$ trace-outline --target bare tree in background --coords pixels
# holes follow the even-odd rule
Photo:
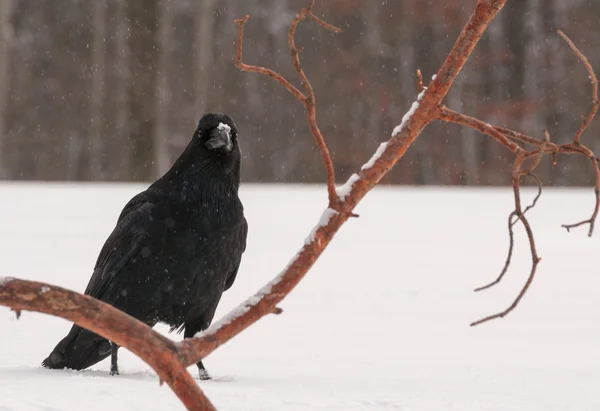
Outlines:
[[[150,181],[156,177],[156,170],[154,166],[154,140],[156,105],[155,97],[158,55],[158,51],[155,46],[158,36],[158,0],[146,0],[142,1],[131,1],[128,8],[130,24],[129,47],[130,76],[129,127],[129,136],[132,145],[130,179]]]
[[[103,131],[105,125],[104,116],[105,85],[106,71],[106,31],[107,5],[105,1],[93,1],[93,24],[92,65],[91,69],[92,73],[90,100],[91,115],[90,116],[90,165],[87,171],[87,179],[105,179],[105,172],[103,163],[105,158],[104,140],[105,138]]]
[[[11,153],[2,164],[7,177],[18,179],[83,180],[89,179],[152,180],[170,157],[182,149],[201,113],[212,109],[232,113],[253,143],[241,141],[244,157],[242,174],[245,181],[278,182],[318,182],[321,164],[313,144],[297,137],[305,128],[298,108],[283,103],[284,93],[261,78],[244,77],[230,66],[235,30],[226,21],[240,15],[253,14],[265,30],[249,26],[248,34],[256,43],[247,55],[289,74],[293,67],[280,52],[285,46],[285,22],[289,20],[297,0],[165,0],[158,11],[157,0],[21,0],[12,2],[12,24],[15,34],[10,57],[0,63],[8,65],[8,106],[4,111],[3,151]],[[394,126],[394,120],[412,99],[412,76],[418,67],[430,79],[469,11],[466,0],[446,0],[443,7],[432,7],[423,0],[384,1],[380,2],[334,0],[321,2],[324,11],[345,32],[338,36],[318,38],[302,27],[297,36],[315,51],[306,57],[305,66],[317,88],[327,87],[328,93],[319,97],[323,105],[321,125],[328,135],[338,177],[346,177],[380,141],[370,136]],[[502,16],[492,24],[448,100],[450,106],[472,112],[504,126],[528,130],[548,128],[557,142],[566,142],[569,133],[580,121],[566,114],[567,107],[588,101],[583,93],[585,78],[576,77],[573,89],[564,83],[576,65],[559,52],[560,42],[553,33],[556,28],[565,29],[578,45],[600,36],[600,2],[584,0],[509,1]],[[510,185],[509,174],[496,172],[511,167],[507,154],[492,142],[477,138],[472,130],[455,126],[447,127],[433,124],[426,133],[445,136],[429,144],[420,140],[386,179],[387,184],[463,184]],[[576,160],[566,160],[559,168],[544,160],[538,171],[544,184],[591,184],[591,178]],[[100,73],[92,71],[96,28],[105,31],[105,91],[98,89]],[[168,4],[173,22],[168,55],[159,57],[165,38],[158,29],[163,7]],[[102,125],[90,128],[104,91]],[[105,3],[106,27],[95,25],[99,3]],[[589,60],[594,64],[600,60],[600,48],[589,48]],[[155,97],[166,83],[170,92],[161,103]],[[104,167],[103,177],[90,169],[100,162]],[[158,77],[160,60],[166,61],[166,73]],[[592,124],[590,132],[599,133],[600,124]],[[102,143],[104,156],[94,154]],[[169,105],[169,111],[160,110],[156,105]],[[98,129],[104,138],[98,141]]]
[[[115,124],[117,141],[119,142],[119,150],[114,153],[118,171],[116,177],[120,179],[127,179],[131,166],[132,156],[129,121],[130,106],[129,84],[131,77],[129,47],[130,22],[128,17],[127,4],[126,0],[115,0],[116,5],[115,14],[116,25],[115,36],[115,44],[116,50],[115,57],[116,79],[115,102]]]
[[[12,0],[5,0],[0,2],[0,178],[7,178],[9,175],[9,169],[5,166],[6,152],[6,146],[7,128],[6,124],[10,82],[10,70],[11,48],[13,36],[13,28],[11,18],[12,4]]]
[[[495,281],[475,291],[483,290],[500,283],[510,263],[514,244],[513,231],[514,224],[521,223],[526,231],[532,260],[529,278],[514,302],[505,310],[477,321],[473,325],[504,317],[514,309],[528,290],[540,262],[531,228],[526,213],[534,207],[542,191],[539,179],[533,175],[543,156],[554,158],[568,154],[586,158],[594,168],[596,202],[591,218],[578,223],[563,226],[568,229],[588,225],[591,237],[600,206],[600,168],[597,157],[580,139],[594,118],[600,106],[597,78],[589,61],[564,33],[559,32],[588,72],[592,87],[592,107],[568,144],[555,144],[547,131],[543,140],[500,126],[496,126],[447,108],[442,103],[454,81],[492,20],[508,0],[479,0],[467,23],[434,78],[426,84],[421,74],[417,72],[417,97],[399,125],[394,128],[389,139],[380,145],[370,159],[340,187],[336,187],[334,166],[325,140],[317,123],[315,92],[300,60],[300,50],[296,45],[295,36],[298,23],[308,19],[331,31],[340,32],[337,28],[322,20],[313,13],[314,0],[310,0],[307,6],[299,12],[290,25],[288,40],[294,69],[302,87],[297,87],[276,71],[265,67],[246,64],[243,59],[244,28],[249,16],[236,20],[238,27],[238,40],[235,65],[245,72],[258,73],[274,80],[297,99],[304,108],[310,131],[321,154],[326,171],[327,205],[318,223],[280,274],[220,321],[197,337],[175,343],[124,313],[91,297],[46,284],[16,279],[0,279],[0,303],[16,310],[38,311],[66,318],[132,351],[146,361],[173,390],[189,410],[215,410],[213,406],[184,368],[198,361],[266,315],[282,313],[278,305],[304,277],[345,222],[352,217],[354,208],[408,150],[427,126],[435,120],[470,127],[487,136],[515,156],[511,176],[515,209],[510,213],[508,224],[510,244],[506,265]],[[521,179],[532,176],[538,183],[539,193],[530,206],[523,207],[521,200]]]
[[[155,97],[156,101],[155,106],[156,110],[154,136],[154,159],[157,175],[162,175],[167,171],[171,164],[169,148],[169,142],[170,134],[168,125],[169,113],[169,108],[171,104],[171,94],[168,81],[169,71],[169,51],[171,48],[173,16],[172,3],[166,0],[159,0],[158,5],[158,54],[156,88]]]
[[[200,0],[196,2],[197,12],[195,31],[195,80],[194,84],[195,98],[195,115],[199,118],[203,112],[208,109],[207,104],[209,99],[208,94],[212,76],[212,70],[214,65],[213,56],[213,37],[215,16],[216,0]]]

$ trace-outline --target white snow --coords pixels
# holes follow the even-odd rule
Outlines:
[[[402,131],[409,120],[414,114],[417,109],[418,109],[420,100],[422,99],[427,89],[425,88],[418,96],[417,100],[413,103],[409,111],[404,115],[400,124],[394,128],[392,133],[392,137],[394,137]]]
[[[361,168],[361,170],[365,170],[371,168],[384,152],[388,145],[388,142],[382,142],[376,151],[366,164],[364,164]]]
[[[338,197],[341,201],[344,201],[351,191],[354,184],[356,182],[360,180],[360,178],[357,173],[353,173],[349,178],[346,183],[336,188],[336,193]]]
[[[7,283],[13,279],[12,277],[4,277],[0,276],[0,285],[2,285],[6,283]]]
[[[568,233],[559,225],[587,218],[593,209],[592,189],[547,190],[529,216],[542,260],[534,283],[517,310],[504,319],[472,329],[469,322],[506,307],[517,294],[528,274],[530,259],[522,228],[517,229],[514,263],[501,284],[488,291],[473,294],[472,289],[493,280],[503,265],[507,246],[506,217],[512,209],[511,189],[378,188],[364,199],[355,210],[362,216],[347,222],[303,282],[281,305],[284,314],[267,316],[204,360],[215,381],[198,381],[219,410],[279,411],[320,410],[377,411],[383,410],[422,411],[544,411],[600,409],[600,354],[597,348],[600,340],[597,259],[600,232],[590,240],[585,227]],[[0,184],[0,272],[83,291],[99,251],[124,204],[144,185]],[[160,386],[153,370],[126,350],[120,351],[121,376],[110,377],[108,359],[83,372],[44,370],[38,365],[70,328],[70,322],[32,312],[17,321],[8,309],[0,307],[0,411],[150,410],[180,410],[184,409],[166,385]],[[248,245],[235,285],[223,295],[217,320],[273,279],[296,253],[326,206],[326,189],[322,186],[243,185],[241,193],[250,227]],[[526,190],[523,201],[529,202],[535,192]],[[168,327],[160,326],[156,329],[166,334]]]
[[[309,235],[305,239],[305,244],[309,244],[313,242],[315,238],[317,231],[322,227],[328,224],[330,219],[338,212],[330,208],[326,208],[320,218],[318,223],[313,228]]]
[[[218,127],[218,130],[227,130],[225,131],[229,132],[231,131],[231,127],[228,125],[224,123],[219,123]]]

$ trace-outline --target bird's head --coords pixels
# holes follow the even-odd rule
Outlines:
[[[225,114],[220,114],[208,113],[201,118],[198,124],[194,137],[201,147],[202,151],[208,154],[213,163],[221,165],[227,171],[239,169],[241,155],[237,139],[237,126],[231,117]]]

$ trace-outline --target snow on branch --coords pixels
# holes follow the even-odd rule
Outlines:
[[[212,405],[180,361],[176,344],[150,327],[125,313],[109,305],[89,296],[47,284],[25,280],[4,278],[0,283],[0,305],[7,306],[18,312],[22,310],[41,312],[69,320],[126,348],[141,358],[156,371],[161,381],[166,382],[189,410],[215,410]]]
[[[427,124],[435,120],[439,106],[489,24],[505,4],[506,0],[495,0],[490,8],[490,1],[479,0],[477,5],[441,68],[405,117],[401,126],[389,140],[381,145],[373,157],[343,185],[335,189],[333,174],[328,173],[329,208],[335,210],[325,225],[318,224],[309,237],[312,241],[305,243],[287,267],[279,275],[267,294],[260,290],[251,301],[252,305],[246,305],[247,309],[230,313],[225,324],[219,322],[218,329],[209,328],[200,338],[185,340],[179,344],[179,349],[186,352],[182,356],[186,365],[191,365],[207,355],[264,316],[272,312],[302,279],[328,245],[342,225],[352,216],[352,211],[359,202],[381,179],[405,153]],[[264,74],[276,80],[304,104],[305,95],[296,93],[280,75],[268,69],[241,64],[241,51],[243,36],[243,25],[248,19],[237,20],[239,26],[236,64],[241,70]],[[293,42],[293,36],[296,25],[312,11],[312,1],[308,8],[301,11],[292,24],[287,41],[291,44],[293,62],[298,73],[297,51]],[[302,77],[304,90],[313,90],[307,77]],[[328,159],[328,154],[322,150],[323,157]],[[313,99],[311,109],[317,110]],[[311,131],[315,137],[312,125]]]

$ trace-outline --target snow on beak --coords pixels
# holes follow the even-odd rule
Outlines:
[[[232,150],[231,129],[228,125],[223,123],[219,123],[218,127],[214,129],[211,133],[210,139],[206,142],[206,146],[211,150],[223,148],[228,151]]]

